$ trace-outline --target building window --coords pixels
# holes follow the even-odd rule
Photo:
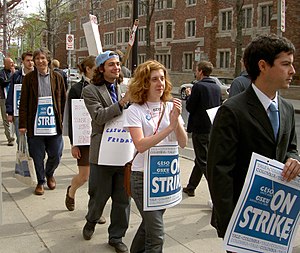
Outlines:
[[[129,42],[130,34],[130,30],[128,29],[127,28],[124,32],[124,42],[127,43]]]
[[[166,22],[166,38],[171,39],[172,37],[173,27],[172,22]]]
[[[123,42],[123,30],[121,29],[117,29],[117,44],[122,44]]]
[[[127,4],[122,3],[118,5],[117,9],[117,13],[118,19],[125,18],[131,17],[130,16],[130,8],[129,4],[125,3]]]
[[[163,22],[157,22],[156,25],[156,38],[157,40],[168,39],[172,39],[173,37],[173,21],[165,21]]]
[[[220,51],[218,52],[219,64],[219,68],[229,68],[230,66],[230,51]]]
[[[163,9],[163,4],[164,0],[157,0],[156,3],[156,9],[159,10]]]
[[[228,31],[232,29],[232,12],[231,10],[229,11],[222,11],[221,14],[221,30],[224,31]]]
[[[114,44],[114,38],[113,33],[105,33],[104,36],[104,42],[105,46],[109,46]]]
[[[173,8],[173,0],[166,0],[166,8],[170,8],[168,9]]]
[[[196,25],[196,21],[194,20],[189,20],[187,21],[186,22],[186,37],[195,37]]]
[[[140,16],[144,16],[146,13],[146,6],[143,2],[139,2],[141,3],[137,6],[139,7],[138,11],[138,15]]]
[[[171,55],[169,54],[156,54],[155,57],[156,60],[164,65],[167,69],[171,69]]]
[[[244,28],[251,28],[252,26],[252,8],[244,8],[242,11],[242,23],[243,21],[242,26]]]
[[[196,5],[196,0],[187,0],[187,6],[194,5]]]
[[[145,62],[146,60],[146,55],[144,54],[139,54],[138,57],[138,64],[141,64]]]
[[[80,37],[80,48],[86,48],[87,46],[86,38],[84,37]]]
[[[192,70],[193,68],[193,54],[191,53],[184,53],[183,58],[183,70]]]
[[[260,21],[260,26],[263,27],[268,27],[270,26],[271,16],[272,18],[273,6],[271,5],[263,5],[261,6],[260,7],[260,12],[261,16]]]
[[[117,29],[117,44],[125,44],[129,42],[130,33],[130,29],[128,28],[121,28]]]
[[[156,39],[163,39],[163,22],[160,22],[156,24]]]
[[[147,41],[146,40],[146,27],[139,27],[138,30],[138,41],[141,42]]]
[[[104,22],[105,24],[110,23],[114,22],[113,21],[114,15],[114,9],[110,9],[110,10],[105,11],[104,18]]]

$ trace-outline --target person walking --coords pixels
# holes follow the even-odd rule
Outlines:
[[[133,104],[127,109],[125,118],[124,127],[129,129],[133,142],[138,153],[133,162],[131,177],[131,190],[132,196],[141,215],[142,221],[131,244],[130,253],[147,252],[156,253],[163,252],[164,234],[163,214],[165,213],[165,209],[153,211],[144,211],[143,206],[143,179],[145,151],[160,143],[166,143],[176,141],[183,149],[187,143],[187,135],[184,129],[181,115],[182,107],[180,100],[173,98],[173,102],[168,102],[171,98],[171,83],[165,67],[157,61],[150,60],[138,66],[130,83],[128,93],[129,91],[130,100]]]
[[[54,71],[59,73],[63,78],[65,86],[66,92],[68,89],[68,81],[67,74],[61,69],[60,68],[60,63],[57,59],[53,59],[51,62],[51,66]]]
[[[49,68],[51,61],[51,54],[49,50],[45,48],[41,48],[34,51],[33,56],[33,60],[35,65],[35,69],[24,77],[22,86],[19,111],[19,130],[20,134],[27,134],[29,153],[33,159],[37,176],[38,182],[34,192],[37,195],[44,195],[44,189],[45,177],[49,189],[53,191],[56,187],[56,181],[54,177],[54,173],[60,162],[63,148],[62,127],[63,116],[66,99],[66,93],[64,83],[62,76]],[[45,164],[44,162],[46,152],[47,154],[47,160]]]
[[[4,128],[4,132],[7,139],[8,144],[6,145],[11,146],[15,145],[14,144],[14,132],[13,128],[7,118],[6,109],[6,101],[7,95],[9,91],[12,75],[15,73],[15,69],[14,62],[11,58],[7,57],[5,58],[4,59],[4,67],[0,72],[0,100],[1,114]]]
[[[187,185],[183,190],[188,196],[193,197],[195,196],[195,190],[199,184],[203,174],[206,178],[207,162],[207,153],[209,141],[209,137],[212,124],[206,110],[215,107],[220,106],[222,98],[220,88],[216,83],[214,79],[209,76],[213,70],[213,66],[211,62],[206,61],[202,61],[197,64],[196,71],[196,75],[197,83],[192,87],[192,91],[188,90],[187,92],[188,96],[186,103],[186,108],[189,113],[187,132],[192,133],[192,141],[195,154],[194,166]]]
[[[32,52],[28,51],[29,52],[24,52],[21,57],[22,61],[22,68],[13,74],[11,82],[10,87],[6,101],[6,109],[8,123],[9,122],[14,124],[14,126],[17,139],[17,143],[19,146],[19,109],[20,97],[19,95],[21,91],[23,77],[34,69],[33,55]]]
[[[208,184],[213,203],[213,211],[211,223],[216,229],[219,237],[224,238],[226,230],[243,187],[252,154],[254,152],[285,164],[282,173],[282,179],[288,181],[300,175],[300,158],[298,154],[294,110],[293,106],[278,94],[279,90],[288,88],[296,71],[293,66],[295,47],[290,41],[283,37],[272,34],[255,37],[245,49],[243,58],[246,69],[251,79],[252,83],[245,91],[227,100],[219,109],[216,115],[211,133],[208,155]],[[277,122],[272,126],[270,106],[276,108],[273,113],[277,115]]]
[[[121,67],[119,57],[117,53],[109,50],[99,54],[96,58],[96,69],[93,76],[91,85],[87,85],[83,90],[82,95],[86,106],[92,120],[92,129],[90,145],[90,173],[88,187],[89,199],[86,220],[82,233],[85,240],[90,240],[94,233],[96,224],[98,223],[108,199],[111,198],[112,202],[110,217],[110,224],[108,228],[109,237],[107,242],[118,252],[128,252],[127,246],[121,241],[128,229],[130,208],[130,199],[125,192],[124,183],[124,170],[123,166],[102,165],[98,165],[99,152],[104,128],[106,123],[123,113],[123,109],[128,101],[128,94],[121,98],[120,84],[122,80],[120,75]]]

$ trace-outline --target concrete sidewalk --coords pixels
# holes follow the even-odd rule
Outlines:
[[[0,228],[0,253],[7,253],[47,253],[75,252],[104,253],[115,252],[113,248],[107,244],[107,230],[109,222],[103,225],[97,225],[93,238],[89,241],[85,241],[82,236],[82,229],[85,223],[88,197],[86,185],[79,189],[76,196],[76,210],[72,212],[67,211],[64,204],[66,189],[72,177],[77,171],[76,161],[71,157],[69,140],[65,138],[65,145],[63,157],[60,165],[56,172],[57,187],[54,191],[46,190],[44,196],[37,196],[33,194],[34,188],[26,188],[14,178],[14,170],[16,147],[7,147],[2,127],[0,127],[0,138],[2,182],[2,194],[3,198],[2,211],[2,224]],[[164,217],[166,238],[164,249],[164,253],[183,253],[224,252],[222,245],[222,240],[217,238],[215,230],[209,225],[211,212],[207,204],[209,196],[206,182],[204,178],[197,189],[195,197],[188,197],[184,193],[181,205],[168,209]],[[129,246],[140,223],[141,219],[133,201],[132,202],[130,225],[124,241]],[[194,162],[181,157],[180,162],[182,174],[182,185],[186,186]],[[293,253],[300,253],[300,233],[298,232]],[[103,213],[108,222],[111,202],[109,201]]]

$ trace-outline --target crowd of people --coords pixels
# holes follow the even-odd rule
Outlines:
[[[70,140],[72,157],[77,160],[78,172],[72,179],[66,190],[65,205],[69,211],[75,210],[75,197],[77,189],[88,181],[88,208],[82,233],[84,240],[90,240],[95,232],[96,225],[107,222],[102,214],[108,200],[112,199],[108,232],[108,243],[118,252],[147,252],[156,253],[163,252],[164,238],[164,227],[163,216],[166,211],[165,207],[152,210],[145,210],[144,179],[145,172],[148,168],[144,162],[147,156],[145,152],[158,145],[174,143],[178,147],[184,148],[187,144],[187,132],[191,132],[195,154],[195,164],[187,186],[182,191],[193,197],[203,174],[206,177],[212,201],[212,216],[211,223],[216,229],[219,237],[223,238],[240,195],[247,172],[252,151],[285,164],[282,174],[283,181],[291,181],[300,174],[300,158],[298,154],[295,127],[294,108],[277,93],[279,89],[288,88],[294,74],[293,60],[295,49],[293,44],[287,39],[274,35],[259,36],[249,43],[244,53],[243,60],[246,72],[234,83],[247,82],[242,88],[237,88],[232,96],[221,105],[221,91],[214,79],[209,77],[213,70],[213,64],[207,61],[200,61],[196,67],[197,82],[192,89],[187,91],[187,109],[190,114],[186,133],[181,115],[182,108],[181,99],[172,98],[171,93],[172,86],[168,72],[164,65],[154,60],[149,60],[139,65],[132,75],[127,91],[123,94],[120,88],[123,79],[121,54],[113,51],[105,51],[96,56],[88,56],[77,65],[83,78],[68,90],[62,73],[57,70],[57,61],[51,62],[51,53],[44,48],[22,54],[22,68],[15,72],[13,60],[5,57],[4,68],[0,73],[0,93],[1,111],[5,132],[9,146],[14,145],[14,130],[18,141],[20,135],[26,135],[30,155],[33,159],[38,182],[34,191],[35,195],[43,195],[45,183],[51,191],[56,188],[55,171],[59,165],[63,149],[63,127],[67,128],[67,134]],[[108,145],[110,140],[105,138],[108,124],[117,124],[122,121],[122,132],[126,132],[131,140],[125,145],[132,146],[136,153],[132,162],[130,179],[131,185],[131,197],[124,189],[124,167],[115,155],[103,154],[103,146]],[[73,120],[75,116],[75,101],[87,110],[90,123],[90,132],[85,132],[89,140],[82,145],[76,141],[76,127]],[[131,199],[132,197],[142,218],[129,250],[123,239],[129,226]],[[209,119],[205,110],[219,106],[214,122]],[[277,126],[270,119],[270,104],[276,108]],[[120,157],[133,155],[130,148],[124,148],[117,153]],[[64,115],[67,115],[67,121],[63,123]]]

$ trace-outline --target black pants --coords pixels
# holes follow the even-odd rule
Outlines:
[[[209,140],[209,134],[204,134],[192,133],[192,141],[195,154],[195,158],[194,165],[191,175],[189,179],[189,182],[187,186],[188,189],[194,189],[198,186],[203,175],[203,173],[206,178],[207,160],[207,155]]]

